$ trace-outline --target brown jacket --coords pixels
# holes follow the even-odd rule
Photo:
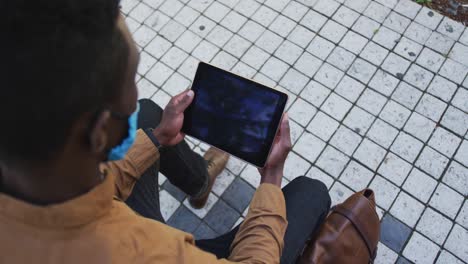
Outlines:
[[[196,248],[193,236],[156,221],[139,216],[122,202],[129,196],[135,183],[143,172],[159,158],[159,153],[146,134],[139,129],[136,141],[124,160],[101,165],[105,178],[102,183],[83,195],[62,203],[43,207],[29,204],[0,192],[0,263],[166,263],[278,263],[283,246],[283,237],[287,226],[284,196],[279,188],[270,184],[262,184],[257,190],[251,202],[249,213],[240,228],[231,247],[231,254],[228,259],[219,260],[213,255]]]

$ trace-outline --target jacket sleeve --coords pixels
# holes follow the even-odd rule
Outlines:
[[[160,156],[157,148],[143,130],[138,129],[135,142],[129,150],[124,159],[117,161],[106,162],[101,164],[100,168],[102,173],[110,173],[114,175],[115,181],[115,195],[122,200],[125,200],[129,197],[136,182],[144,172],[158,160]]]
[[[279,263],[284,244],[283,241],[287,226],[286,213],[286,208],[284,196],[280,188],[271,184],[261,184],[254,196],[250,205],[249,211],[244,221],[241,225],[231,246],[231,254],[228,259],[233,262],[248,263]]]

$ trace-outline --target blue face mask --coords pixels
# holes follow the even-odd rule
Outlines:
[[[118,145],[111,149],[108,156],[108,160],[111,161],[119,160],[123,159],[130,148],[133,144],[135,140],[136,137],[137,125],[138,114],[140,109],[139,103],[137,103],[137,108],[134,113],[131,114],[128,119],[128,123],[129,127],[128,132],[128,136]]]

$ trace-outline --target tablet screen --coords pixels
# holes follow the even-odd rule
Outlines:
[[[191,105],[185,112],[183,131],[187,134],[203,141],[242,159],[258,167],[263,167],[265,163],[278,128],[287,100],[287,95],[278,91],[210,65],[200,62],[192,87],[196,95]]]

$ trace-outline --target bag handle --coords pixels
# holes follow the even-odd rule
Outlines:
[[[360,221],[355,215],[352,211],[340,206],[333,206],[335,207],[331,208],[332,212],[335,212],[341,215],[349,220],[353,225],[363,240],[364,241],[369,253],[370,257],[370,263],[372,263],[376,256],[377,248],[374,250],[372,250],[370,241],[368,240],[367,233],[363,227],[362,223]]]

